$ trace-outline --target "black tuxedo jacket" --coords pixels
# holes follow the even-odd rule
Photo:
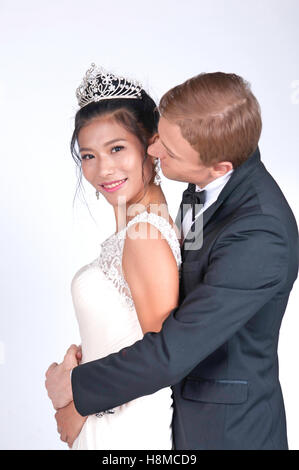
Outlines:
[[[294,216],[280,188],[262,163],[258,148],[248,160],[235,170],[216,201],[203,214],[203,244],[199,250],[184,250],[180,286],[180,306],[171,311],[159,333],[148,333],[133,345],[101,359],[80,365],[72,370],[72,384],[75,407],[84,416],[112,408],[167,386],[172,386],[174,402],[173,429],[174,449],[288,449],[284,403],[279,380],[277,349],[280,326],[292,287],[298,272],[298,230]]]

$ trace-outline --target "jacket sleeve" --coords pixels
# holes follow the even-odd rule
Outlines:
[[[164,322],[160,333],[146,333],[143,338],[135,343],[103,358],[80,365],[74,369],[71,378],[75,406],[79,413],[84,416],[92,414],[121,405],[139,397],[153,393],[162,388],[176,384],[181,380],[197,365],[222,345],[259,311],[283,286],[286,281],[288,270],[288,243],[286,233],[279,220],[271,216],[259,214],[239,218],[224,228],[215,241],[211,251],[208,266],[203,279],[185,298],[180,306],[173,309]]]

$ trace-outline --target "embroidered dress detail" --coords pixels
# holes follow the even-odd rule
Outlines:
[[[122,268],[122,256],[127,229],[134,224],[141,222],[148,222],[156,227],[167,241],[175,257],[179,270],[181,263],[181,253],[179,241],[173,228],[169,222],[165,218],[154,213],[149,213],[145,211],[135,216],[121,231],[120,231],[112,235],[101,244],[102,249],[98,261],[100,267],[109,280],[110,279],[121,295],[128,308],[134,309],[134,302],[133,302],[130,289],[123,275]]]
[[[79,269],[72,279],[71,288],[73,303],[79,326],[82,350],[81,364],[103,358],[124,348],[128,347],[144,337],[134,305],[130,289],[124,277],[122,270],[122,260],[124,245],[128,228],[137,222],[147,222],[156,227],[167,241],[171,249],[180,273],[181,259],[180,245],[175,230],[165,218],[154,213],[144,211],[133,218],[123,229],[107,238],[101,245],[101,252],[95,260]],[[79,435],[73,443],[72,449],[110,449],[140,449],[145,450],[150,449],[165,450],[173,448],[172,437],[173,400],[171,387],[165,387],[152,394],[139,397],[114,408],[108,409],[89,416],[83,426]],[[158,426],[156,419],[158,413],[159,421]]]

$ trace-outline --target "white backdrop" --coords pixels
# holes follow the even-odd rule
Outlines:
[[[82,197],[72,206],[77,181],[74,163],[70,156],[69,147],[74,115],[77,108],[75,90],[92,61],[115,72],[139,79],[156,100],[169,88],[200,72],[224,71],[240,74],[249,81],[262,107],[263,129],[260,145],[262,160],[282,189],[298,221],[299,72],[298,59],[299,30],[298,26],[299,0],[187,0],[115,1],[91,0],[80,1],[72,0],[0,0],[0,85],[1,183],[0,187],[1,233],[0,405],[0,449],[63,449],[68,447],[59,440],[53,410],[44,389],[44,374],[50,362],[62,360],[65,349],[72,343],[80,341],[70,293],[70,283],[75,271],[98,256],[100,242],[116,230],[112,207],[101,200],[97,201],[92,187],[85,181],[87,207]],[[298,282],[293,289],[282,325],[279,345],[280,377],[285,401],[290,449],[299,449],[298,313],[299,287]],[[175,217],[185,184],[163,179],[163,187],[170,206],[171,217]]]

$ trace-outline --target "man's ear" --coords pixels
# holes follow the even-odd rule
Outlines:
[[[232,169],[233,169],[233,166],[231,162],[227,161],[222,161],[217,163],[216,163],[211,167],[214,175],[216,176],[214,177],[218,177],[222,176]]]

